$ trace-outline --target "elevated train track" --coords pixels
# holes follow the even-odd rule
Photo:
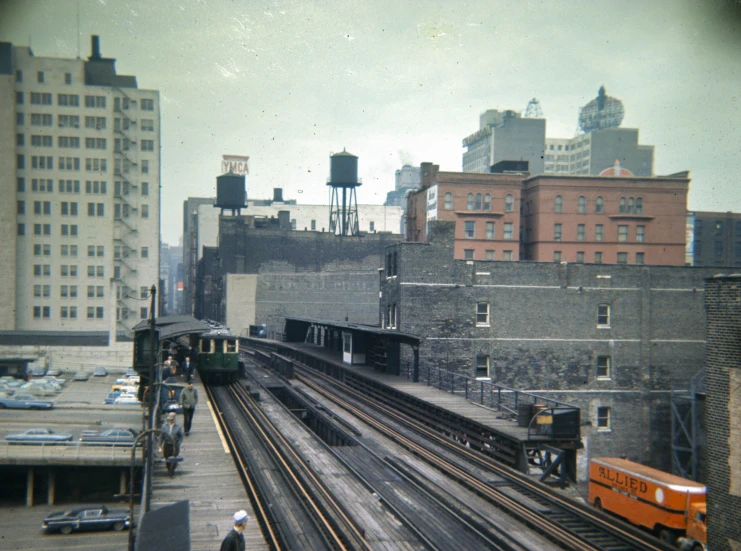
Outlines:
[[[387,396],[380,402],[369,395],[368,389],[352,389],[330,376],[289,357],[290,350],[279,343],[266,343],[270,348],[251,351],[250,358],[258,363],[274,368],[286,375],[294,376],[306,387],[351,414],[443,473],[474,494],[484,499],[548,538],[564,549],[617,551],[631,549],[665,551],[673,549],[647,533],[566,497],[477,451],[468,442],[461,444],[459,435],[444,435],[430,427],[435,425],[435,419],[419,419],[420,412],[415,412],[414,419],[403,413],[403,403],[395,404],[392,397]],[[390,459],[386,461],[400,472],[408,472],[411,479],[415,478],[411,468],[398,459]]]

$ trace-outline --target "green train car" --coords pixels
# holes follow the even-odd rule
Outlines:
[[[213,385],[229,384],[236,381],[240,372],[239,349],[239,337],[224,330],[217,329],[200,335],[198,339],[198,369],[202,380]]]

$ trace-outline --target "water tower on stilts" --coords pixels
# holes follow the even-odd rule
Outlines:
[[[348,236],[359,235],[359,227],[356,188],[363,184],[358,180],[358,157],[343,150],[343,152],[331,155],[330,160],[331,166],[330,177],[326,185],[331,187],[330,213],[329,230],[337,235]]]

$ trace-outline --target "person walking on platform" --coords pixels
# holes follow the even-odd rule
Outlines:
[[[233,528],[226,536],[222,542],[220,549],[220,551],[245,551],[245,541],[243,533],[246,527],[249,517],[246,511],[240,510],[234,514],[233,519],[234,524]]]
[[[178,362],[174,359],[173,355],[169,355],[167,360],[164,364],[165,368],[169,368],[172,377],[177,375]]]
[[[194,369],[194,366],[191,360],[190,356],[187,356],[184,361],[183,368],[183,372],[185,376],[185,379],[187,383],[191,382]]]
[[[162,428],[162,448],[163,456],[166,462],[166,466],[167,470],[171,477],[175,475],[176,462],[167,462],[167,458],[179,456],[180,447],[184,438],[182,427],[175,422],[177,415],[173,412],[167,413],[167,421]]]
[[[190,432],[194,412],[198,402],[198,395],[197,390],[193,386],[193,382],[189,381],[186,387],[181,392],[179,401],[183,410],[184,420],[184,428],[185,436],[188,436]]]

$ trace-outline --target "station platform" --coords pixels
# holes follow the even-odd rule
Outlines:
[[[208,401],[202,384],[196,375],[194,385],[198,392],[199,401],[193,419],[190,435],[185,437],[180,453],[183,461],[178,464],[174,477],[170,477],[163,462],[156,462],[153,478],[152,510],[183,500],[190,500],[190,511],[191,551],[211,551],[219,548],[222,540],[232,527],[232,516],[237,511],[244,509],[251,518],[244,533],[246,548],[252,551],[267,551],[269,547],[264,540],[243,484],[217,422],[214,409]],[[183,415],[177,415],[177,424],[183,425]]]

